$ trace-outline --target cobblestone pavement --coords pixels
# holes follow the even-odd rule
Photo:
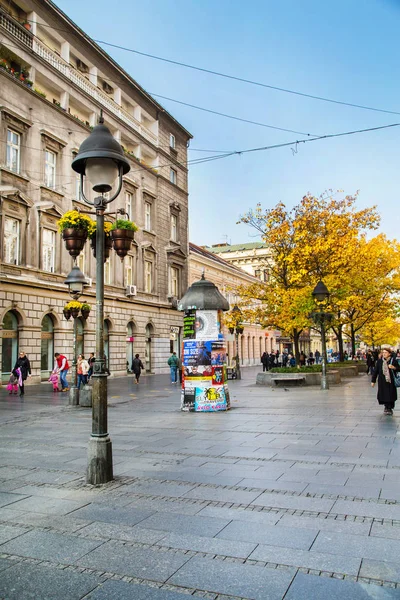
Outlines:
[[[0,390],[0,599],[185,600],[188,596],[216,600],[252,599],[257,600],[382,600],[400,598],[400,457],[399,416],[384,417],[365,374],[325,393],[316,388],[273,389],[254,386],[256,369],[244,370],[244,381],[231,383],[232,409],[229,413],[207,414],[180,413],[178,389],[164,376],[146,378],[136,387],[131,378],[109,381],[109,428],[113,446],[115,481],[97,488],[85,484],[86,449],[91,427],[91,409],[68,407],[65,395],[52,393],[50,384],[27,387],[25,398],[9,397],[5,389]]]

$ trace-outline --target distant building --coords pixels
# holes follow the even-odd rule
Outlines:
[[[206,247],[206,250],[221,257],[227,262],[240,268],[262,281],[268,281],[269,273],[269,254],[267,244],[260,242],[252,242],[248,243],[231,245],[227,243],[215,244],[210,247]]]
[[[240,298],[235,292],[235,288],[240,285],[249,285],[256,282],[255,276],[228,262],[218,253],[210,252],[208,248],[201,247],[189,242],[189,285],[200,279],[204,270],[205,278],[213,282],[227,299],[231,306],[240,302]],[[278,348],[276,338],[279,332],[263,329],[260,325],[244,323],[244,333],[238,337],[240,342],[239,353],[242,366],[259,365],[261,356],[264,351],[271,352]],[[234,338],[225,327],[224,333],[228,340],[227,347],[230,362],[236,354]]]

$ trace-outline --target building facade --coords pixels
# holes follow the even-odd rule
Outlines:
[[[70,165],[80,146],[103,111],[105,123],[122,146],[131,164],[131,171],[125,176],[121,193],[109,207],[106,220],[113,221],[116,209],[123,208],[140,228],[123,263],[113,251],[105,264],[105,350],[112,375],[124,375],[136,351],[144,360],[147,371],[153,373],[167,372],[167,359],[171,349],[179,349],[182,315],[176,310],[177,300],[186,290],[188,279],[188,195],[187,146],[191,135],[135,81],[61,11],[49,0],[0,0],[0,292],[1,382],[7,380],[19,350],[25,350],[31,362],[34,383],[46,379],[53,365],[53,353],[60,350],[72,359],[72,323],[62,318],[62,308],[69,299],[64,279],[74,265],[57,230],[57,222],[63,213],[74,208],[84,211],[91,210],[80,198],[78,177]],[[77,263],[91,283],[81,300],[94,305],[89,319],[78,321],[78,351],[87,354],[95,349],[95,261],[88,242]],[[93,198],[88,189],[86,196]]]
[[[262,281],[268,281],[269,273],[268,274],[269,256],[268,248],[266,244],[262,242],[252,242],[248,243],[232,245],[227,243],[215,244],[210,247],[205,247],[208,251],[221,257],[226,261],[252,275]]]
[[[219,254],[211,252],[190,242],[189,247],[189,285],[201,278],[203,271],[205,274],[205,278],[213,282],[228,301],[231,307],[240,302],[240,298],[234,290],[241,285],[249,285],[255,282],[254,276],[224,260]],[[239,356],[243,366],[259,365],[261,356],[264,351],[271,352],[279,348],[276,337],[281,334],[276,331],[263,329],[258,325],[244,322],[244,332],[239,337]],[[234,334],[230,334],[224,325],[224,334],[227,341],[227,351],[229,359],[231,363],[236,353]]]

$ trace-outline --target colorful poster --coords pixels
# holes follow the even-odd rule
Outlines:
[[[207,340],[218,339],[220,331],[220,323],[218,319],[218,315],[217,311],[209,310],[196,310],[196,321],[195,325],[196,331],[196,340]]]
[[[183,376],[185,380],[190,380],[195,379],[199,380],[202,379],[209,380],[208,383],[212,380],[212,370],[211,366],[207,365],[203,366],[204,365],[197,366],[196,364],[191,366],[183,366]]]
[[[226,357],[226,351],[225,342],[222,340],[219,340],[211,342],[211,364],[215,366],[223,366],[226,362],[227,358]]]
[[[184,340],[183,345],[183,365],[196,365],[198,366],[203,365],[210,365],[211,363],[212,342],[210,341]]]
[[[195,391],[195,411],[202,412],[206,412],[223,410],[227,410],[227,406],[224,386],[214,386],[206,388],[196,386]]]
[[[224,367],[222,366],[213,366],[212,369],[212,381],[213,385],[220,385],[224,383]]]
[[[196,309],[193,309],[185,311],[183,321],[183,339],[196,339],[196,331],[195,327],[196,319]]]

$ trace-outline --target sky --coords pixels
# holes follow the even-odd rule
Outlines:
[[[286,0],[155,0],[148,2],[113,0],[56,0],[56,4],[92,38],[226,74],[304,93],[399,113],[388,114],[320,101],[244,83],[181,67],[102,45],[104,49],[148,92],[253,121],[314,135],[324,135],[400,123],[399,32],[400,28],[400,0],[337,0],[333,2]],[[358,208],[377,205],[382,218],[381,229],[390,238],[397,237],[398,224],[400,127],[302,144],[294,143],[308,135],[279,131],[210,114],[166,100],[155,98],[194,136],[190,145],[189,160],[215,155],[220,151],[237,151],[290,142],[292,146],[233,156],[189,167],[189,214],[190,240],[199,245],[252,242],[259,239],[254,231],[246,225],[237,223],[241,216],[258,203],[266,210],[283,201],[289,208],[297,204],[308,191],[317,196],[330,189],[351,195],[359,190]]]

